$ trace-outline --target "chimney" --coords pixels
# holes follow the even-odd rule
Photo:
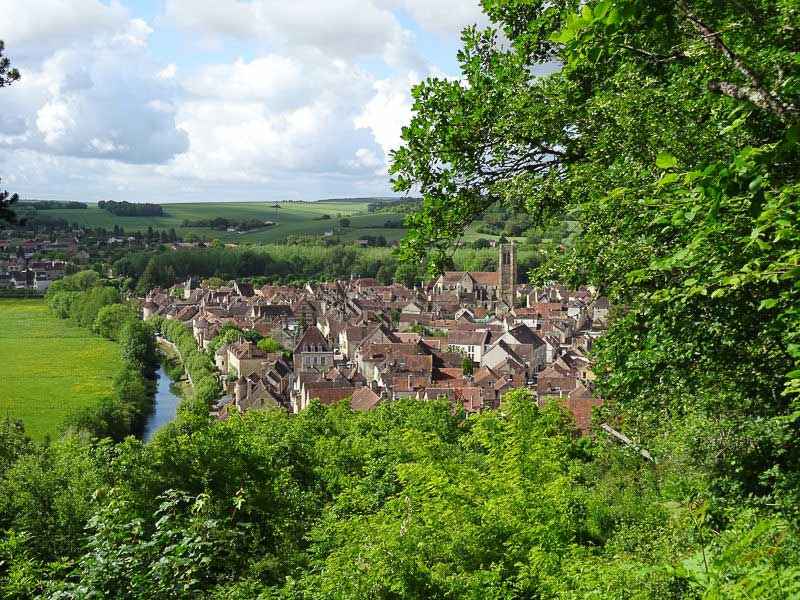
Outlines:
[[[248,390],[248,385],[247,381],[244,377],[240,377],[236,382],[235,387],[235,401],[237,405],[239,404],[246,398]]]

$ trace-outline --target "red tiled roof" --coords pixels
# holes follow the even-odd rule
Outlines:
[[[352,396],[357,389],[353,387],[344,387],[322,388],[311,386],[307,389],[307,395],[309,399],[318,399],[324,404],[331,404],[348,397]]]
[[[358,389],[352,394],[351,407],[353,410],[366,411],[375,407],[381,400],[380,396],[374,392],[368,387],[363,387]]]

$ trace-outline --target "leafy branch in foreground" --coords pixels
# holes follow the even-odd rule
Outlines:
[[[422,193],[422,207],[406,219],[412,230],[399,249],[399,259],[441,271],[453,240],[491,204],[523,206],[538,219],[552,213],[572,215],[581,228],[570,245],[531,274],[534,282],[557,280],[573,285],[592,285],[617,307],[613,326],[594,348],[599,391],[633,437],[641,437],[702,466],[711,490],[730,503],[741,494],[773,499],[782,508],[799,505],[800,479],[796,474],[800,428],[800,237],[800,129],[797,108],[800,103],[800,52],[796,3],[768,0],[747,2],[610,0],[517,3],[507,0],[484,0],[484,7],[496,30],[466,29],[459,58],[463,76],[458,80],[428,79],[414,89],[414,118],[403,131],[404,145],[394,154],[391,171],[396,191]],[[681,437],[690,429],[698,434],[689,443]]]

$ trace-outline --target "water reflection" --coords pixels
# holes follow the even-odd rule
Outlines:
[[[181,400],[180,393],[180,384],[172,382],[162,366],[157,370],[157,385],[154,409],[147,419],[144,427],[143,436],[143,441],[148,442],[155,432],[162,426],[172,421],[176,416],[178,406]]]

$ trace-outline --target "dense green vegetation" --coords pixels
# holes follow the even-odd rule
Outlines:
[[[70,323],[60,321],[49,314],[43,299],[0,299],[0,416],[24,420],[26,430],[34,439],[41,440],[47,435],[54,437],[61,431],[66,418],[82,407],[96,405],[108,396],[111,377],[119,370],[121,363],[118,350],[112,342],[100,338]]]
[[[208,424],[209,420],[208,416],[212,403],[220,397],[222,393],[212,355],[199,350],[190,329],[180,321],[164,319],[160,317],[153,317],[146,322],[153,332],[162,336],[178,349],[184,367],[189,376],[192,383],[193,395],[183,400],[178,408],[183,422],[203,425]]]
[[[82,202],[74,201],[39,200],[25,200],[24,203],[33,205],[36,210],[74,209],[84,209],[89,208],[87,204]]]
[[[656,467],[634,452],[576,437],[558,408],[539,410],[522,390],[510,396],[502,412],[492,411],[467,419],[447,402],[402,401],[386,404],[369,413],[352,414],[346,402],[328,408],[315,404],[295,417],[272,411],[256,411],[210,426],[182,410],[177,421],[162,428],[146,447],[134,439],[112,446],[66,438],[48,446],[30,445],[13,426],[0,428],[5,453],[0,458],[0,522],[8,531],[1,546],[0,590],[5,598],[55,594],[57,598],[100,597],[334,598],[555,597],[629,598],[634,597],[792,597],[800,591],[800,572],[790,567],[800,548],[793,523],[778,516],[761,522],[756,510],[725,512],[690,498],[666,504],[654,482],[659,479],[680,498],[683,477],[669,454],[657,455],[662,462]]]
[[[129,434],[141,432],[147,414],[152,408],[152,401],[155,388],[155,371],[158,364],[153,337],[153,327],[141,321],[135,307],[123,302],[119,290],[104,283],[95,271],[83,271],[53,283],[47,290],[46,300],[50,313],[62,319],[68,319],[76,325],[117,343],[121,362],[110,383],[106,385],[107,393],[97,402],[85,404],[68,416],[65,422],[67,430],[84,432],[96,438],[108,437],[118,442]]]
[[[391,250],[387,248],[373,248],[361,249],[351,246],[299,243],[291,245],[269,245],[232,249],[217,247],[169,250],[154,253],[150,251],[129,252],[113,263],[112,269],[116,276],[128,279],[127,285],[142,295],[157,286],[170,286],[190,276],[214,277],[223,281],[235,278],[250,279],[259,284],[276,283],[303,285],[309,281],[348,279],[352,276],[377,278],[381,283],[400,282],[410,286],[418,283],[428,276],[424,268],[408,264],[399,264]],[[474,271],[492,271],[497,269],[498,251],[491,248],[461,248],[454,251],[450,259],[453,268]],[[517,254],[521,281],[527,280],[527,271],[539,265],[542,259],[542,252],[522,248]]]
[[[800,503],[800,202],[800,48],[798,2],[759,0],[745,2],[612,0],[541,2],[485,0],[484,8],[508,40],[500,42],[496,31],[467,30],[459,57],[464,77],[459,80],[430,79],[414,89],[416,115],[404,132],[405,145],[395,154],[392,170],[396,190],[422,191],[422,208],[408,217],[413,230],[402,246],[402,258],[438,270],[446,265],[450,241],[459,238],[467,224],[497,206],[524,207],[538,223],[553,215],[569,214],[578,223],[567,252],[548,257],[536,274],[537,280],[593,285],[618,307],[611,329],[594,349],[600,394],[608,400],[605,417],[641,444],[659,448],[672,465],[654,470],[652,480],[634,484],[666,504],[685,498],[711,515],[715,531],[734,538],[742,515],[797,520]],[[559,72],[542,77],[535,74],[548,61],[564,65]],[[713,598],[734,594],[717,590]]]
[[[101,201],[97,203],[98,208],[105,210],[116,216],[129,217],[158,216],[164,214],[161,205],[152,203],[133,203],[125,201]]]

